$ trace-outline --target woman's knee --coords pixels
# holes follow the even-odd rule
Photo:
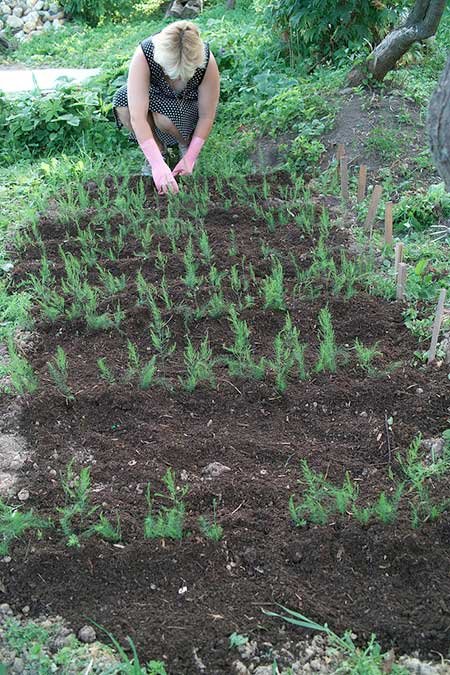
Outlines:
[[[132,130],[130,115],[130,113],[128,107],[120,106],[116,106],[115,110],[117,117],[120,121],[127,129]]]

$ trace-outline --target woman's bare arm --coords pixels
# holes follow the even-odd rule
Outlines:
[[[208,65],[202,82],[199,88],[198,96],[199,118],[193,136],[197,136],[205,140],[208,137],[213,125],[219,100],[220,90],[220,76],[216,61],[211,52]]]
[[[130,116],[131,125],[136,136],[138,142],[141,143],[148,139],[154,139],[153,134],[148,120],[150,77],[150,70],[141,46],[139,46],[134,55],[131,62],[129,71],[127,87]]]

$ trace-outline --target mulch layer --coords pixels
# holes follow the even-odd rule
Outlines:
[[[262,614],[261,608],[276,610],[276,602],[330,625],[338,633],[351,627],[364,640],[374,631],[385,648],[393,646],[400,652],[448,653],[450,641],[450,516],[412,530],[408,508],[402,508],[394,526],[358,525],[351,516],[335,518],[327,526],[294,527],[288,512],[288,496],[300,493],[300,459],[339,483],[347,470],[358,484],[362,503],[391,488],[388,468],[400,476],[394,454],[404,451],[418,433],[434,438],[450,425],[449,382],[445,368],[412,367],[412,356],[418,345],[402,322],[402,306],[360,292],[349,300],[333,296],[325,283],[307,298],[294,294],[295,274],[289,253],[306,268],[318,236],[302,234],[292,221],[271,232],[247,203],[233,201],[231,188],[227,204],[213,189],[204,222],[219,270],[251,261],[257,280],[270,272],[271,262],[261,256],[261,236],[277,249],[285,265],[286,305],[307,346],[306,361],[311,366],[318,354],[317,314],[328,302],[338,345],[351,347],[357,337],[367,346],[379,342],[378,376],[368,377],[351,356],[334,374],[312,374],[308,381],[291,381],[284,395],[278,394],[270,376],[264,382],[231,379],[224,364],[216,367],[217,385],[201,385],[190,394],[176,383],[182,374],[187,314],[162,309],[178,348],[166,362],[163,375],[174,387],[156,386],[142,392],[133,382],[110,384],[99,378],[96,362],[102,356],[116,374],[126,371],[126,338],[134,341],[142,358],[153,353],[149,335],[150,310],[138,305],[134,279],[139,268],[147,281],[159,281],[154,252],[146,259],[136,256],[136,241],[128,237],[118,261],[99,260],[109,271],[126,274],[127,288],[117,296],[126,317],[123,329],[89,332],[82,320],[45,322],[38,318],[26,355],[42,382],[36,394],[22,397],[21,430],[33,451],[20,478],[31,494],[27,504],[46,516],[65,503],[60,478],[72,458],[76,469],[91,466],[93,503],[109,515],[120,514],[123,536],[121,547],[93,538],[70,550],[58,532],[47,533],[41,541],[19,541],[12,547],[11,560],[0,565],[3,599],[17,609],[29,604],[32,614],[60,614],[78,627],[91,618],[123,641],[129,634],[143,659],[166,659],[169,672],[177,675],[197,673],[194,649],[210,674],[229,673],[234,656],[227,639],[233,631],[274,644],[301,631]],[[179,542],[143,539],[147,482],[158,492],[168,466],[174,469],[178,483],[190,485],[186,500],[188,537]],[[270,356],[274,337],[284,324],[284,313],[265,309],[259,297],[254,307],[244,310],[257,357]],[[76,253],[75,224],[62,225],[56,211],[41,216],[40,231],[56,280],[63,274],[57,247]],[[189,333],[196,342],[208,332],[214,353],[223,356],[233,338],[227,317],[215,318],[189,319]],[[185,301],[183,247],[174,255],[166,238],[158,235],[154,241],[167,256],[166,277],[176,308]],[[46,366],[60,344],[69,362],[69,382],[76,400],[68,405],[51,381]],[[217,517],[225,536],[217,543],[206,540],[197,529],[198,516],[211,515],[213,498],[217,500]],[[39,268],[40,250],[30,246],[17,261],[15,279],[17,284]],[[337,260],[347,241],[344,229],[333,229],[327,244]],[[325,202],[332,214],[340,210],[336,200],[317,197],[317,215]],[[230,469],[212,478],[204,468],[216,461]],[[229,256],[230,228],[234,227],[238,256]],[[150,213],[157,205],[149,184],[144,195]],[[450,479],[435,484],[436,496],[448,494]],[[95,209],[87,210],[79,226],[88,225]],[[270,205],[282,199],[274,185]],[[201,303],[209,292],[204,287],[195,301]],[[97,187],[90,183],[86,189],[94,200]]]

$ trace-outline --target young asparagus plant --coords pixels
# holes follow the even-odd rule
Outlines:
[[[325,371],[336,372],[337,366],[338,349],[335,340],[335,338],[331,315],[328,308],[327,307],[320,309],[319,316],[319,329],[320,345],[319,358],[316,365],[316,371],[319,373]]]
[[[224,347],[232,356],[225,359],[231,376],[244,377],[260,380],[264,378],[265,370],[265,362],[262,357],[259,362],[254,361],[252,347],[250,341],[250,330],[246,321],[239,319],[235,306],[231,304],[229,312],[229,320],[234,336],[234,344],[230,347]]]
[[[207,382],[215,387],[215,381],[214,368],[215,360],[210,346],[208,334],[207,334],[200,344],[199,349],[195,349],[189,337],[187,339],[187,344],[184,353],[184,361],[187,374],[186,378],[179,378],[183,386],[190,392],[194,391],[197,386],[200,382]]]
[[[61,346],[58,346],[53,362],[48,362],[47,366],[49,373],[53,380],[57,388],[67,401],[65,402],[74,401],[75,397],[68,384],[68,369],[67,358],[65,353]]]

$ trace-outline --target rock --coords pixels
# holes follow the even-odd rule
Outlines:
[[[9,15],[6,20],[6,25],[9,27],[13,30],[18,30],[22,29],[24,21],[20,17],[13,15]]]
[[[0,31],[2,31],[4,27],[4,23],[0,18]]]
[[[253,671],[254,675],[273,675],[273,670],[272,665],[260,665]]]
[[[256,641],[251,641],[244,644],[238,646],[237,649],[242,659],[250,660],[255,656],[257,649],[257,645]]]
[[[51,639],[48,643],[49,649],[52,653],[56,653],[69,644],[75,637],[74,633],[71,632],[68,628],[62,627],[56,636]]]
[[[234,661],[232,665],[232,675],[250,675],[250,672],[246,666],[240,661]]]
[[[226,472],[231,470],[230,468],[224,465],[219,462],[213,462],[203,468],[201,472],[205,477],[210,479],[215,478]]]
[[[19,17],[22,17],[24,10],[22,7],[18,6],[12,10],[12,14]]]
[[[96,633],[93,627],[88,625],[85,625],[79,630],[78,634],[78,638],[80,642],[87,643],[92,643],[96,641]]]
[[[58,29],[62,27],[62,21],[59,19],[54,19],[52,23],[53,30],[54,29]]]
[[[27,605],[23,607],[21,611],[22,611],[22,614],[27,615],[28,615],[30,611],[30,607]]]
[[[7,5],[8,4],[3,3],[1,4],[0,5],[0,15],[4,17],[6,16],[4,15],[10,15],[12,12],[11,8]]]
[[[46,31],[52,30],[52,22],[48,20],[44,22],[43,26],[43,30]],[[55,474],[56,476],[56,471]]]
[[[23,501],[27,501],[29,499],[30,495],[29,491],[27,489],[23,488],[17,495],[19,500],[23,502]]]
[[[443,438],[432,438],[430,439],[424,439],[421,444],[424,449],[428,450],[430,455],[429,460],[432,461],[441,458],[443,450],[444,450],[445,442]]]
[[[21,39],[22,41],[25,37],[25,35],[23,31],[21,30],[16,33],[15,34],[15,38],[20,41]]]
[[[58,4],[54,2],[51,2],[48,7],[48,11],[52,14],[57,14],[60,10],[60,8]]]
[[[418,395],[422,395],[424,392],[423,388],[419,387],[417,387],[415,391],[416,394]]]
[[[29,33],[36,28],[37,25],[40,20],[39,14],[37,12],[33,11],[27,15],[25,23],[23,25],[23,29],[24,33]]]
[[[12,615],[14,613],[13,612],[9,604],[5,603],[1,603],[3,604],[0,604],[0,614],[8,615]]]
[[[414,675],[439,675],[439,671],[437,667],[426,663],[421,662],[418,658],[406,657],[400,660],[402,666],[404,666],[408,671]]]
[[[17,657],[16,657],[12,665],[11,672],[19,674],[24,672],[25,666],[24,662],[21,658]]]
[[[43,0],[38,0],[35,5],[34,7],[35,11],[37,11],[42,10],[44,5]]]

